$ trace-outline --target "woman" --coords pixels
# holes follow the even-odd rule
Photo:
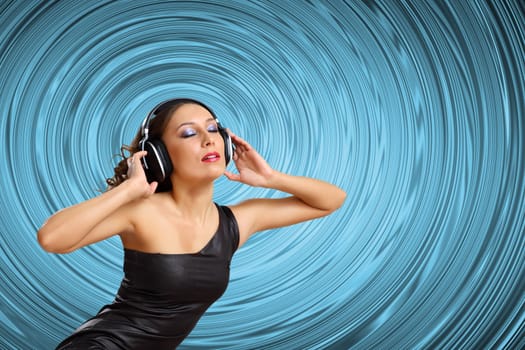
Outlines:
[[[59,344],[58,349],[173,349],[183,341],[209,306],[223,294],[229,280],[229,268],[232,255],[253,234],[259,231],[285,226],[328,215],[342,205],[346,196],[345,192],[332,184],[310,178],[288,175],[272,169],[260,155],[245,141],[231,132],[225,132],[209,108],[197,101],[188,99],[177,99],[165,102],[151,112],[129,148],[132,156],[122,160],[116,168],[114,177],[108,180],[109,190],[94,198],[62,210],[50,217],[38,232],[38,241],[45,251],[56,253],[67,253],[115,235],[120,235],[124,249],[124,277],[114,302],[103,307],[98,314],[83,324],[69,337]],[[292,195],[281,199],[253,199],[231,206],[220,206],[213,202],[214,181],[223,174],[230,180],[253,186],[276,189]],[[153,142],[165,155],[165,165],[155,166],[152,156],[159,150],[148,146]],[[231,155],[239,174],[224,170]],[[230,140],[235,146],[235,150],[228,149]],[[159,175],[158,168],[165,171]]]

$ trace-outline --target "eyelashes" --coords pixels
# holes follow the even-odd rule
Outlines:
[[[195,129],[191,128],[188,128],[184,130],[181,135],[182,138],[188,138],[197,135],[197,131]],[[209,125],[207,129],[208,132],[216,133],[219,131],[217,126],[215,125]]]
[[[182,133],[181,137],[184,138],[188,138],[196,135],[196,132],[193,130],[186,130]]]

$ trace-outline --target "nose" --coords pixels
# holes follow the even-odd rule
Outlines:
[[[204,135],[202,139],[202,143],[203,147],[208,147],[214,145],[214,141],[209,133],[204,133]]]

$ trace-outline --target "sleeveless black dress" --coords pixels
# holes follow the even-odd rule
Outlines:
[[[146,349],[150,350],[175,349],[192,330],[207,308],[223,294],[228,284],[230,262],[239,242],[239,233],[236,220],[229,207],[216,205],[219,213],[219,227],[215,234],[203,249],[197,253],[189,254],[169,254],[147,253],[124,248],[124,278],[113,303],[106,305],[93,318],[89,319],[58,345],[57,349]]]

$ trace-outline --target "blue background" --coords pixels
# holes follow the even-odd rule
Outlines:
[[[249,141],[277,170],[324,179],[345,188],[349,196],[343,207],[330,217],[256,235],[233,257],[231,283],[223,297],[212,306],[180,349],[344,349],[525,348],[524,148],[525,12],[523,1],[378,1],[62,1],[3,1],[0,7],[0,172],[2,210],[0,216],[0,348],[50,349],[113,298],[122,277],[122,248],[116,237],[64,256],[46,253],[37,245],[36,230],[53,212],[97,195],[118,160],[119,146],[129,143],[151,107],[166,99],[183,96],[199,99],[211,106],[224,124]],[[282,193],[230,183],[224,176],[217,181],[215,199],[224,205],[257,196],[280,197]]]

